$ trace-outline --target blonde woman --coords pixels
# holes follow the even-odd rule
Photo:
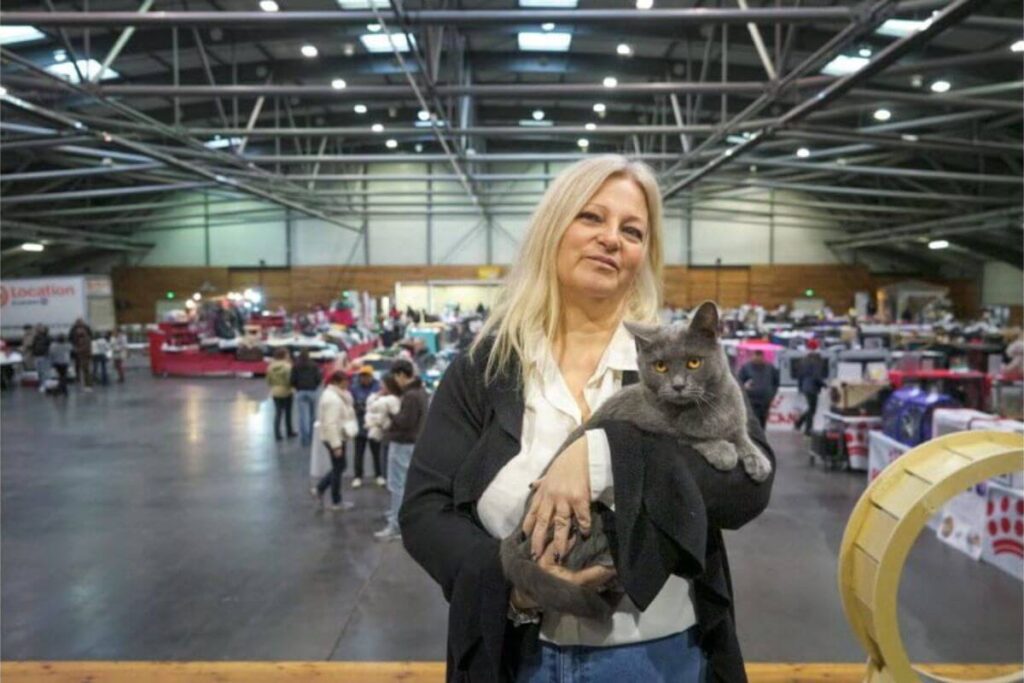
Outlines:
[[[655,321],[661,302],[663,236],[660,193],[650,168],[618,156],[599,156],[567,168],[549,187],[532,217],[521,251],[489,320],[469,353],[455,361],[439,386],[411,464],[400,520],[405,547],[441,586],[450,604],[447,673],[449,681],[554,681],[569,670],[589,681],[664,680],[745,680],[731,609],[731,589],[720,528],[736,528],[757,515],[767,504],[771,483],[755,484],[741,472],[717,473],[698,456],[681,457],[679,444],[614,422],[590,431],[552,462],[557,446],[607,398],[638,375],[636,348],[623,320]],[[610,620],[601,623],[538,610],[504,581],[498,554],[499,539],[518,529],[531,486],[537,490],[523,530],[530,535],[540,566],[571,581],[600,588],[617,574],[627,593]],[[615,508],[618,549],[616,570],[595,567],[572,573],[557,564],[567,546],[574,517],[584,531],[590,526],[590,502],[599,500]],[[748,427],[754,440],[771,453],[755,420]],[[548,528],[554,528],[554,540],[546,545]]]

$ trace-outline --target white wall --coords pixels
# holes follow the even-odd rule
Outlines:
[[[1024,271],[1002,262],[989,261],[984,264],[982,286],[982,305],[1024,305]]]
[[[423,180],[366,182],[372,193],[365,202],[369,210],[367,245],[358,233],[291,211],[290,241],[285,209],[274,205],[217,191],[182,193],[173,198],[188,205],[156,211],[136,237],[157,245],[142,257],[139,265],[186,265],[257,266],[262,259],[269,266],[349,264],[413,265],[418,264],[508,264],[515,258],[533,207],[547,183],[542,181],[496,183],[494,192],[532,192],[506,195],[503,201],[527,204],[514,210],[494,212],[490,236],[478,213],[446,213],[441,205],[429,218],[422,209],[421,198],[429,186],[444,195],[434,198],[437,205],[465,201],[461,184],[448,180],[428,180],[426,164],[393,164],[372,165],[368,174],[423,175]],[[780,263],[838,263],[837,257],[824,244],[842,234],[832,217],[823,209],[788,205],[809,198],[797,193],[748,189],[733,192],[727,197],[697,201],[688,211],[677,205],[666,210],[664,249],[666,264],[713,265],[719,257],[724,265]],[[556,173],[565,164],[517,164],[495,164],[489,173]],[[361,189],[363,182],[318,184],[315,191],[361,206],[361,198],[343,196],[340,192]],[[204,217],[240,210],[248,212],[204,229]],[[355,213],[340,219],[359,229],[365,218]],[[433,164],[433,174],[451,174],[448,165]],[[776,202],[774,219],[770,220],[771,201]],[[405,205],[412,205],[407,216],[400,212]]]

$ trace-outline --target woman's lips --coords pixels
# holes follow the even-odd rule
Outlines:
[[[619,270],[618,264],[612,259],[606,257],[596,256],[587,256],[588,259],[609,267],[617,271]]]

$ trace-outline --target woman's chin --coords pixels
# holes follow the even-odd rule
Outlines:
[[[567,289],[573,295],[579,297],[598,300],[617,299],[622,297],[624,293],[620,284],[617,279],[609,277],[610,278],[590,278],[576,283]]]

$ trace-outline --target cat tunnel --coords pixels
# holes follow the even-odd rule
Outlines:
[[[909,550],[927,522],[946,502],[966,489],[999,475],[1024,469],[1024,435],[990,431],[971,431],[950,434],[927,442],[907,452],[892,463],[869,485],[852,512],[843,537],[839,558],[838,580],[844,610],[856,636],[868,655],[865,683],[906,683],[923,680],[955,681],[914,669],[909,659],[900,636],[897,611],[900,578]],[[1024,681],[1024,670],[987,681],[995,682]]]

